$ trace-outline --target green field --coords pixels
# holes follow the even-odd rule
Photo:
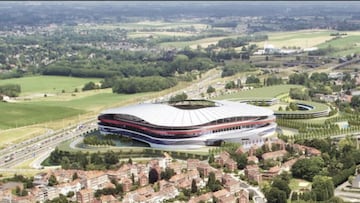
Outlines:
[[[0,102],[0,110],[1,114],[0,119],[0,129],[4,129],[13,128],[21,126],[35,124],[64,118],[73,116],[84,113],[84,111],[79,109],[75,109],[66,107],[56,106],[48,106],[36,104],[14,103],[6,103]]]
[[[253,98],[260,99],[270,99],[289,92],[291,88],[300,88],[303,86],[297,85],[274,85],[276,86],[271,86],[259,88],[251,89],[253,90],[242,91],[237,93],[224,95],[217,97],[214,99],[223,100],[232,100],[253,99]]]
[[[73,92],[76,87],[81,90],[84,85],[89,81],[98,82],[102,79],[96,78],[77,78],[73,77],[51,76],[34,76],[32,77],[28,77],[18,78],[12,79],[0,80],[0,85],[7,84],[19,84],[21,87],[21,96],[28,95],[36,93],[45,93],[50,94],[61,93],[63,89],[66,92]]]
[[[189,22],[173,22],[153,21],[141,21],[143,22],[131,23],[125,23],[113,24],[93,25],[80,25],[75,27],[78,29],[84,30],[95,29],[102,29],[106,30],[123,29],[131,30],[138,29],[150,28],[157,29],[155,28],[162,29],[167,29],[183,27],[189,27],[194,26],[194,27],[199,29],[206,28],[207,25],[205,24]]]
[[[333,53],[332,53],[329,55],[336,56],[343,56],[354,53],[360,53],[360,34],[358,35],[353,34],[355,35],[346,36],[336,39],[323,43],[319,45],[319,48],[326,48],[329,46],[330,46],[337,49],[337,51]]]
[[[307,105],[314,107],[313,109],[304,111],[299,110],[295,111],[279,111],[280,113],[287,114],[302,114],[320,112],[325,111],[329,109],[329,106],[325,104],[316,102],[308,101],[297,100],[293,100],[293,102],[294,102]]]
[[[194,34],[182,32],[163,32],[157,31],[159,32],[130,32],[126,35],[130,38],[147,37],[151,36],[160,37],[167,37],[172,36],[170,37],[177,36],[181,37],[184,36],[190,36],[194,35]]]
[[[316,46],[329,40],[333,38],[334,37],[329,35],[335,31],[323,30],[302,30],[302,31],[280,32],[268,33],[264,33],[267,34],[269,38],[266,43],[274,45],[277,48],[281,48],[285,46],[287,47],[290,46],[294,46],[298,47],[305,48]],[[258,42],[260,43],[256,43],[259,47],[263,47],[265,43],[266,42]]]
[[[113,106],[117,104],[120,104],[133,99],[135,103],[136,101],[145,100],[147,95],[149,95],[149,93],[130,94],[114,94],[109,92],[107,93],[100,93],[96,94],[96,93],[89,96],[85,96],[80,98],[76,98],[76,97],[71,100],[66,101],[62,101],[60,104],[58,101],[45,101],[27,102],[27,104],[46,106],[58,106],[70,108],[74,108],[83,110],[88,111],[94,111]]]

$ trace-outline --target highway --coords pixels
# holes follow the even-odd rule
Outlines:
[[[56,146],[62,142],[82,135],[88,131],[95,129],[97,129],[97,123],[95,118],[90,120],[86,121],[59,131],[53,132],[49,132],[45,134],[6,148],[1,151],[0,160],[0,168],[4,169],[13,167],[20,163],[25,161],[39,156],[47,153],[48,154],[53,150],[54,150]]]

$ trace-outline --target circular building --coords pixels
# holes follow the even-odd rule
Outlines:
[[[240,143],[251,142],[274,134],[276,127],[274,112],[268,109],[243,103],[227,101],[191,100],[162,103],[150,103],[138,104],[124,107],[109,109],[102,112],[99,116],[99,129],[102,134],[116,134],[147,143],[152,147],[163,148],[176,148],[180,149],[193,148],[197,148],[205,146],[215,146],[227,141]]]

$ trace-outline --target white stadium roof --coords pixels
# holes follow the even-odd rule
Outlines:
[[[266,108],[251,105],[244,103],[235,102],[227,101],[214,101],[217,105],[213,107],[207,107],[196,109],[182,109],[172,106],[168,104],[152,103],[139,104],[123,107],[109,109],[102,112],[101,114],[125,114],[134,116],[140,118],[149,123],[159,126],[164,126],[183,127],[200,125],[204,124],[220,119],[232,117],[251,116],[249,117],[268,116],[273,115],[273,111]]]

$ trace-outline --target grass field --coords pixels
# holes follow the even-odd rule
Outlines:
[[[165,32],[167,31],[162,32],[158,31],[159,32],[130,32],[126,35],[130,38],[145,37],[153,36],[162,37],[166,36],[167,37],[178,36],[182,37],[183,36],[190,36],[194,35],[194,34],[182,32]]]
[[[334,32],[333,31],[325,30],[302,30],[300,31],[284,32],[266,33],[269,37],[269,38],[266,43],[274,45],[277,48],[281,48],[285,46],[287,47],[290,46],[294,46],[298,47],[305,48],[316,46],[329,40],[333,38],[334,37],[329,35]],[[255,43],[260,47],[264,47],[265,42],[258,42],[260,43]]]
[[[332,56],[345,56],[349,54],[356,53],[360,53],[360,33],[353,33],[346,36],[326,42],[323,43],[319,45],[319,48],[326,48],[329,46],[336,48],[338,51],[335,52],[330,54]]]
[[[6,103],[0,102],[0,110],[1,114],[0,119],[0,129],[5,129],[18,127],[28,125],[40,123],[53,120],[56,120],[84,113],[85,111],[78,109],[71,108],[59,106],[48,106],[36,104],[14,103]]]
[[[308,190],[311,186],[311,182],[305,181],[307,180],[297,179],[294,178],[290,180],[289,186],[291,190],[295,191],[299,191],[299,190],[308,188]]]
[[[98,82],[102,79],[96,78],[76,78],[72,77],[52,76],[34,76],[32,77],[28,77],[18,78],[12,79],[0,80],[0,85],[7,84],[19,84],[21,87],[21,96],[28,95],[36,93],[47,93],[47,94],[51,93],[53,94],[62,92],[63,89],[66,92],[73,92],[75,88],[81,89],[88,81]]]
[[[271,86],[259,88],[256,88],[251,90],[238,92],[233,94],[224,95],[214,98],[217,99],[222,99],[237,100],[253,98],[262,98],[267,99],[276,97],[285,93],[289,93],[290,88],[298,88],[303,86],[295,85],[277,85],[275,86]]]
[[[118,29],[125,29],[129,30],[140,29],[148,28],[157,29],[155,28],[162,29],[167,29],[183,27],[188,27],[192,26],[198,29],[201,29],[206,28],[207,25],[205,24],[189,22],[173,22],[153,21],[141,21],[143,22],[131,23],[126,23],[112,24],[92,25],[80,25],[75,28],[84,30],[95,29],[111,30]]]

